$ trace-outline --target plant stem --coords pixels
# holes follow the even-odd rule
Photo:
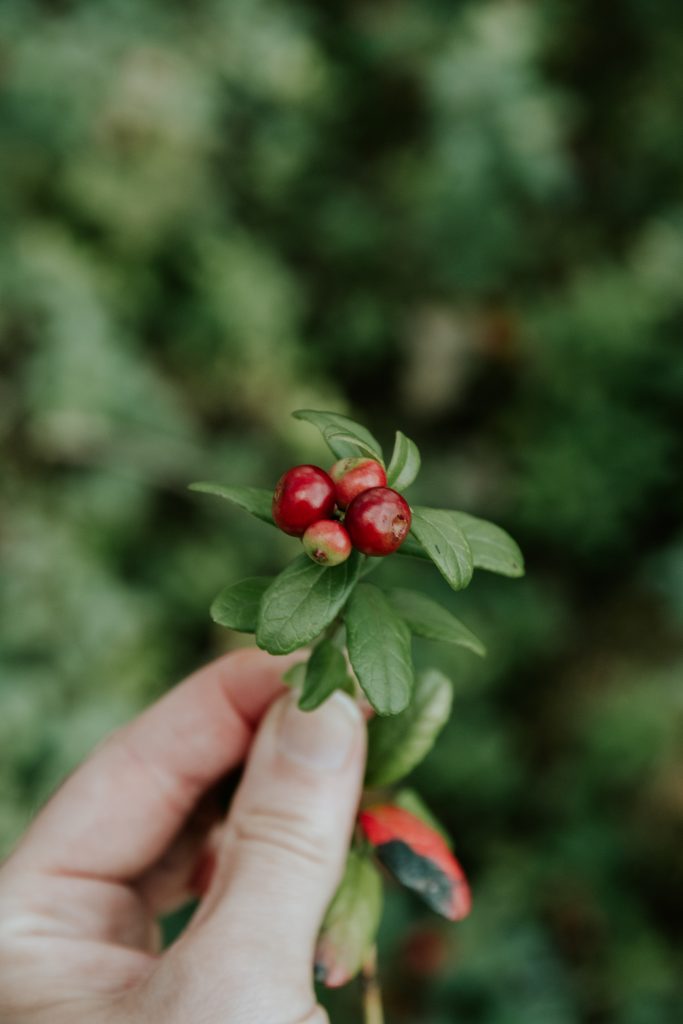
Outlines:
[[[377,967],[377,947],[373,945],[366,959],[361,972],[362,994],[364,1024],[384,1024],[384,1015],[382,1001],[382,996]]]

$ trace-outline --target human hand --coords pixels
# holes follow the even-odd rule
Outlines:
[[[126,1021],[171,1024],[324,1024],[328,1017],[315,1001],[312,985],[312,964],[318,928],[342,872],[361,787],[365,745],[363,719],[352,700],[339,692],[314,713],[300,713],[282,683],[282,674],[298,657],[274,658],[253,649],[230,654],[199,671],[132,722],[108,738],[56,793],[0,871],[0,1020],[5,1024],[114,1024]],[[157,915],[187,900],[198,865],[204,863],[208,829],[215,819],[211,810],[211,788],[246,757],[246,767],[226,822],[213,832],[217,864],[199,908],[180,939],[160,955]]]

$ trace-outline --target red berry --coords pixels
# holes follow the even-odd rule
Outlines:
[[[334,483],[325,471],[313,465],[301,465],[288,470],[279,480],[274,491],[272,507],[273,518],[277,526],[286,533],[296,536],[301,536],[311,524],[321,519],[331,516],[335,502]]]
[[[309,526],[303,536],[303,547],[309,557],[318,564],[326,566],[335,566],[345,561],[349,556],[352,550],[351,540],[345,527],[336,520],[322,519]]]
[[[356,497],[348,508],[344,522],[354,547],[366,555],[375,556],[385,556],[397,550],[407,535],[411,525],[411,511],[405,499],[395,490],[385,487],[375,487],[362,492]]]
[[[372,459],[348,457],[340,460],[334,464],[330,470],[330,475],[334,482],[335,486],[337,504],[343,508],[347,507],[357,495],[370,488],[386,486],[387,481],[386,472],[380,463]]]

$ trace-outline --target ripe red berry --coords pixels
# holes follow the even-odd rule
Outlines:
[[[335,484],[336,499],[339,506],[345,509],[357,495],[370,488],[386,486],[387,481],[386,472],[380,463],[372,459],[348,457],[340,460],[334,464],[330,470],[330,475]]]
[[[335,520],[324,519],[316,522],[309,526],[303,536],[303,547],[309,557],[318,564],[326,566],[334,566],[340,564],[348,558],[352,550],[351,540],[345,527],[339,522]]]
[[[334,484],[326,472],[318,467],[311,465],[299,465],[287,471],[279,480],[274,491],[272,507],[273,518],[277,526],[286,533],[300,537],[312,523],[331,516],[335,502]]]
[[[344,522],[354,547],[366,555],[375,556],[385,556],[397,550],[407,535],[411,524],[411,511],[405,499],[395,490],[385,487],[375,487],[362,492],[356,497],[348,508]]]

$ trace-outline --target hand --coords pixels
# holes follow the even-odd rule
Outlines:
[[[274,658],[252,649],[231,654],[199,671],[132,722],[106,740],[52,798],[0,872],[0,1020],[5,1024],[108,1024],[137,1022],[177,1024],[323,1024],[328,1018],[314,1000],[311,965],[318,928],[341,874],[360,792],[365,746],[363,718],[351,699],[339,693],[312,714],[300,713],[282,683],[282,673],[298,657]],[[182,937],[163,954],[158,951],[157,915],[187,900],[199,870],[207,875],[207,841],[216,849],[216,865],[202,902]],[[246,757],[246,767],[226,821],[216,829],[212,788]]]

